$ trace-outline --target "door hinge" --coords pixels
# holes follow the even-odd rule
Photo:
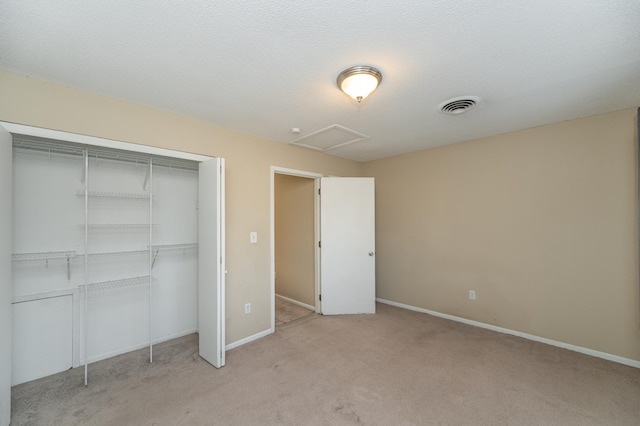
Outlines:
[[[321,241],[318,242],[318,247],[321,248]]]
[[[318,192],[319,197],[321,194],[321,190],[319,187]]]
[[[319,301],[322,301],[322,298],[320,293],[319,296]]]

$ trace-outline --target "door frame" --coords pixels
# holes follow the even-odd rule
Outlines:
[[[109,139],[43,128],[1,121],[0,125],[11,134],[21,134],[25,135],[65,141],[83,144],[130,151],[189,160],[200,162],[210,160],[217,157],[208,156],[181,151],[174,150]]]
[[[3,199],[0,208],[0,233],[1,237],[0,242],[0,360],[0,418],[0,426],[6,426],[10,425],[12,370],[12,302],[13,296],[12,263],[11,259],[13,250],[12,233],[13,214],[12,197],[13,187],[12,136],[10,132],[5,132],[3,128],[0,132],[0,174],[2,178],[0,182],[0,193]]]
[[[315,301],[315,313],[321,313],[321,303],[319,299],[320,289],[320,251],[317,243],[320,235],[320,215],[319,210],[320,206],[318,192],[320,188],[320,178],[324,176],[319,173],[305,171],[275,166],[271,166],[270,175],[270,240],[271,262],[270,284],[271,328],[271,332],[275,332],[275,175],[278,174],[314,179],[314,235],[315,247],[314,251]]]

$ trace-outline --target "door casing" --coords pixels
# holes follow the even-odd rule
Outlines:
[[[318,191],[320,187],[320,178],[324,175],[317,173],[304,171],[287,168],[272,166],[270,178],[270,207],[271,217],[270,224],[271,266],[270,281],[271,331],[275,332],[275,175],[280,174],[300,177],[314,179],[314,224],[315,258],[314,262],[315,272],[315,313],[321,313],[321,301],[319,300],[320,288],[320,277],[319,260],[320,252],[318,246],[320,231]]]

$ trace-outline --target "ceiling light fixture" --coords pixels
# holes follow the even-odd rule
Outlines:
[[[382,75],[380,71],[374,67],[363,65],[351,67],[341,72],[337,78],[337,85],[342,91],[360,103],[365,98],[376,89],[382,80]]]

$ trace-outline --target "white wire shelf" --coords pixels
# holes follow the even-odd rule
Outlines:
[[[50,251],[48,252],[36,252],[14,253],[12,255],[12,261],[36,261],[63,260],[67,260],[76,256],[77,251]]]
[[[131,229],[148,229],[150,225],[143,223],[117,223],[115,224],[90,224],[87,226],[88,230],[113,230],[124,229],[122,230]],[[85,224],[80,224],[79,227],[83,229],[85,228]],[[151,226],[156,226],[156,224],[152,224]]]
[[[149,249],[140,249],[136,250],[130,250],[107,252],[94,252],[87,255],[89,261],[109,260],[110,259],[128,257],[143,257],[149,255]],[[180,252],[185,253],[188,251],[197,251],[198,247],[198,243],[184,243],[182,244],[175,244],[153,245],[152,248],[152,252],[154,260],[161,252]],[[86,256],[82,253],[73,252],[73,256],[70,256],[73,262],[83,264]]]
[[[98,198],[121,199],[150,199],[150,193],[133,193],[115,192],[93,191],[88,191],[88,196],[91,198]],[[76,195],[79,197],[84,197],[85,193],[84,190],[77,190]]]
[[[121,279],[86,284],[82,284],[79,286],[87,289],[88,293],[98,293],[129,288],[138,286],[149,285],[150,276],[140,276]],[[151,277],[151,282],[156,282],[157,278]]]
[[[198,249],[198,243],[181,243],[179,244],[167,244],[153,245],[152,248],[161,252],[166,251],[182,251]]]
[[[180,253],[184,256],[188,250],[189,251],[198,250],[198,243],[182,243],[180,244],[168,244],[154,245],[152,246],[153,256],[151,267],[152,268],[154,267],[157,259],[161,252],[168,253]]]
[[[144,256],[149,254],[149,250],[147,249],[145,250],[128,250],[124,251],[104,252],[95,252],[87,254],[89,261],[98,260],[108,260],[114,258],[131,257],[140,256]],[[79,253],[74,260],[75,263],[84,263],[85,257],[84,253]]]

